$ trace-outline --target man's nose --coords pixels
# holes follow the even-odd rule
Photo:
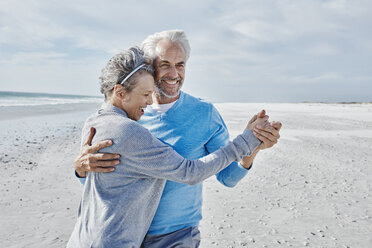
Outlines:
[[[172,65],[169,69],[168,76],[174,78],[178,77],[178,73],[177,69],[173,66]]]

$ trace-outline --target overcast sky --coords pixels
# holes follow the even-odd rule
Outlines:
[[[148,34],[168,29],[183,29],[188,36],[191,47],[191,55],[186,67],[186,76],[183,90],[196,96],[215,102],[291,102],[314,101],[334,102],[347,101],[372,101],[372,0],[238,0],[220,1],[216,0],[162,1],[108,1],[0,0],[0,91],[12,91],[99,95],[98,79],[101,69],[114,54],[133,45],[139,45]]]

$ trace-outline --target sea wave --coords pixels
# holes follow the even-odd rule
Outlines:
[[[6,92],[0,92],[0,107],[21,106],[29,106],[52,105],[62,104],[81,103],[99,103],[103,101],[103,98],[99,97],[90,96],[72,95],[50,94],[44,93]]]

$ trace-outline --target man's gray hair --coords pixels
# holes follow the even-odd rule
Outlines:
[[[156,51],[156,47],[157,43],[161,40],[169,40],[173,42],[178,43],[184,50],[186,58],[186,62],[190,56],[190,52],[191,48],[190,47],[189,42],[185,33],[183,30],[165,30],[167,31],[158,32],[148,36],[142,43],[141,47],[145,54],[151,58],[151,59],[155,59],[156,55],[157,57]]]
[[[102,70],[102,73],[100,79],[100,91],[104,94],[106,99],[111,93],[114,88],[116,84],[121,84],[124,79],[135,69],[139,66],[144,64],[146,65],[138,70],[135,74],[131,76],[122,84],[126,91],[131,92],[139,80],[136,80],[136,75],[138,75],[145,71],[154,76],[154,71],[151,59],[147,56],[145,56],[143,51],[138,47],[134,46],[112,57],[107,64]]]

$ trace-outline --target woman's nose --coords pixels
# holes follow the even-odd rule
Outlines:
[[[147,105],[152,105],[153,104],[152,95],[150,95],[147,100]]]

